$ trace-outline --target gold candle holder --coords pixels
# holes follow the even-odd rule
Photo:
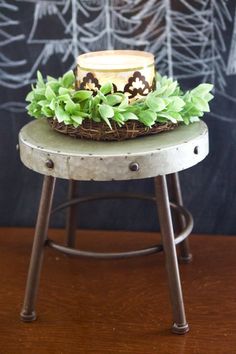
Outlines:
[[[110,82],[113,84],[114,92],[121,92],[126,93],[129,99],[139,98],[146,95],[154,89],[155,79],[155,73],[154,56],[149,52],[130,50],[110,50],[104,51],[92,52],[80,55],[77,59],[76,82],[78,88],[81,89],[91,90],[95,92],[104,84]]]

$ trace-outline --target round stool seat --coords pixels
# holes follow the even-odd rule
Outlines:
[[[118,142],[103,142],[75,139],[57,132],[53,131],[45,119],[32,121],[21,129],[19,137],[20,153],[22,162],[30,169],[45,175],[61,178],[77,180],[94,180],[98,181],[117,180],[138,179],[158,176],[177,172],[193,166],[205,158],[208,153],[208,130],[206,124],[202,121],[194,123],[189,126],[180,126],[172,131],[150,136]]]

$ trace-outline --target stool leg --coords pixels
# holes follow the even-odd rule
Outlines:
[[[179,334],[185,334],[189,329],[188,325],[186,321],[183,299],[178,266],[176,250],[174,242],[174,234],[171,215],[167,185],[166,178],[165,176],[157,176],[155,180],[156,199],[160,224],[162,239],[163,246],[165,254],[168,279],[172,307],[173,313],[173,318],[174,322],[172,328],[172,332]]]
[[[21,319],[26,322],[30,322],[36,319],[35,308],[36,297],[38,288],[41,269],[43,258],[44,247],[47,236],[48,229],[51,209],[54,192],[55,183],[56,179],[50,176],[45,176],[42,189],[41,198],[39,207],[37,220],[34,239],[33,246],[28,274],[24,302],[21,314]]]
[[[76,239],[77,219],[77,205],[75,204],[73,205],[72,205],[68,208],[66,224],[66,245],[71,248],[75,248]],[[69,187],[68,200],[70,200],[76,197],[77,189],[77,181],[70,180],[69,183]]]
[[[171,184],[171,189],[173,200],[177,205],[183,206],[183,202],[179,177],[178,173],[174,173],[169,176]],[[179,249],[180,253],[179,260],[184,263],[188,263],[191,262],[192,258],[192,254],[190,253],[189,240],[186,238],[184,241],[179,244]],[[177,233],[184,229],[185,225],[185,220],[183,216],[179,213],[177,213],[175,217],[176,225],[176,229]]]

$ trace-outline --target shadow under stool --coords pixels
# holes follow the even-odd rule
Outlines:
[[[187,238],[192,230],[193,222],[191,214],[184,208],[178,176],[178,172],[195,165],[206,157],[208,153],[208,130],[206,124],[201,121],[188,126],[180,126],[173,131],[120,142],[100,142],[85,140],[78,140],[56,132],[51,129],[46,120],[36,120],[23,127],[19,135],[20,156],[23,164],[32,170],[44,175],[44,179],[36,226],[23,307],[21,314],[21,320],[29,322],[36,319],[35,307],[44,250],[48,246],[69,255],[107,259],[122,258],[152,254],[164,250],[168,284],[173,314],[172,332],[179,334],[186,333],[189,329],[186,319],[177,258],[176,245],[179,244],[180,259],[185,262],[189,262],[191,257]],[[157,207],[161,232],[162,244],[152,246],[148,248],[126,252],[98,253],[75,249],[76,217],[76,207],[78,203],[107,198],[133,198],[153,201]],[[111,181],[139,179],[154,177],[155,191],[155,196],[148,196],[137,194],[133,195],[124,193],[120,194],[107,194],[77,198],[76,193],[76,181]],[[69,200],[53,210],[55,211],[68,208],[66,231],[67,235],[66,245],[60,245],[47,238],[56,178],[69,179]],[[175,217],[175,235],[172,220],[171,208]],[[169,192],[166,176],[169,175],[171,189]],[[172,195],[172,203],[169,198],[170,191]]]

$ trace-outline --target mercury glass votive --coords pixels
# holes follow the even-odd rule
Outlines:
[[[153,54],[144,51],[126,50],[109,50],[105,51],[92,52],[80,55],[77,59],[76,82],[78,88],[81,89],[93,90],[95,92],[105,83],[110,82],[113,84],[114,92],[124,92],[131,99],[146,96],[149,92],[153,90],[155,82],[155,71],[154,58]]]

